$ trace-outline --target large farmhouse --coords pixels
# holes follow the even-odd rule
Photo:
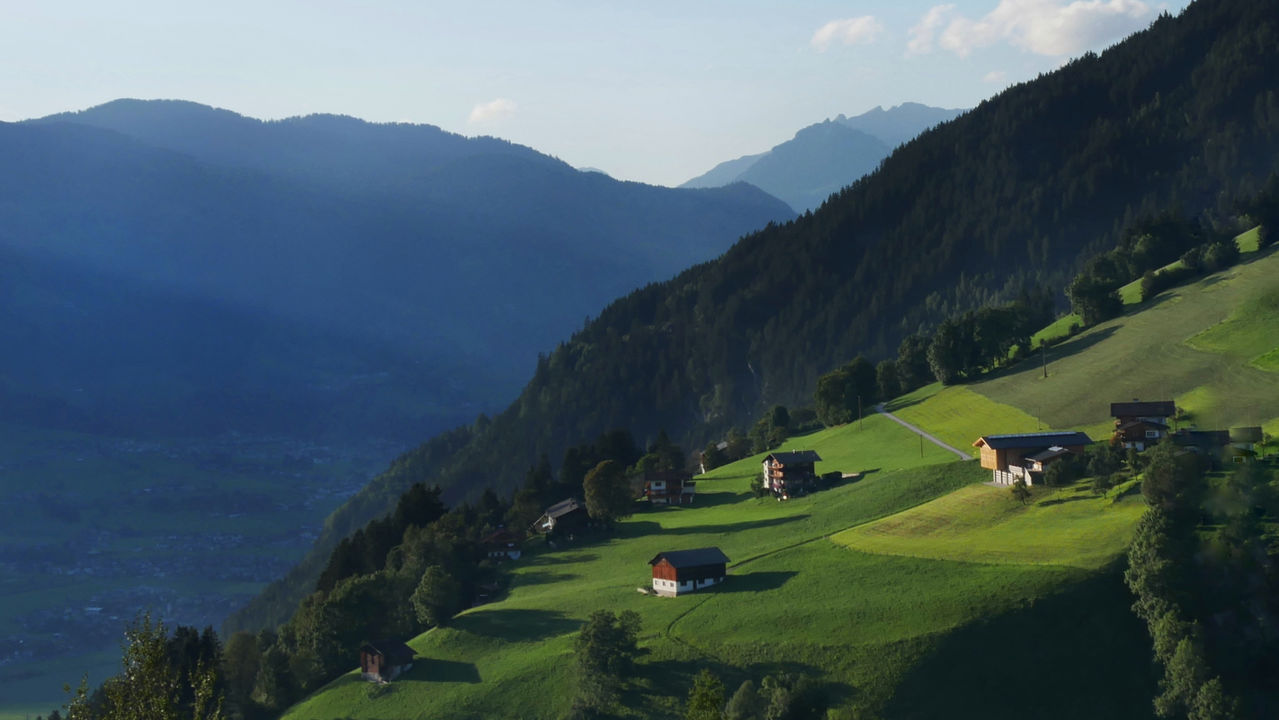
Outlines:
[[[1169,419],[1175,415],[1176,410],[1174,401],[1155,401],[1149,402],[1133,401],[1111,404],[1111,413],[1115,420],[1114,441],[1123,445],[1123,447],[1142,451],[1158,442],[1169,435]]]
[[[717,546],[690,550],[661,552],[649,561],[652,568],[652,588],[659,595],[671,597],[688,593],[723,582],[726,576],[726,564],[730,560]]]
[[[364,644],[360,649],[360,667],[364,679],[377,682],[389,682],[406,670],[411,669],[415,652],[402,642],[390,640],[380,640]]]
[[[812,489],[816,482],[815,463],[821,461],[821,457],[813,450],[770,453],[763,461],[762,487],[770,491],[779,499],[784,499],[807,492]]]
[[[1046,432],[1036,433],[982,436],[972,444],[981,451],[981,467],[992,470],[994,483],[1010,485],[1020,479],[1032,486],[1048,465],[1071,452],[1080,452],[1093,441],[1083,432]]]

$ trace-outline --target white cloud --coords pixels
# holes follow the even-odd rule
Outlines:
[[[514,101],[504,98],[497,98],[489,102],[478,104],[473,108],[467,121],[472,124],[482,124],[491,123],[505,119],[513,115],[517,107]]]
[[[955,5],[939,5],[930,9],[917,24],[910,29],[907,50],[908,55],[924,54],[932,51],[935,36],[937,31],[945,22],[946,18],[953,13]]]
[[[1143,0],[1076,0],[1067,3],[1060,0],[1001,0],[996,8],[978,20],[954,15],[954,5],[934,6],[912,30],[907,54],[929,53],[935,45],[964,58],[974,50],[1003,41],[1035,54],[1050,56],[1072,55],[1113,42],[1144,26],[1155,10]],[[944,29],[937,31],[945,23]]]
[[[872,42],[884,30],[883,25],[872,16],[840,19],[830,21],[817,30],[811,38],[810,44],[820,52],[827,50],[831,44],[836,42],[846,45]]]
[[[982,79],[983,82],[991,84],[1004,84],[1008,74],[1004,71],[992,71],[985,74]]]

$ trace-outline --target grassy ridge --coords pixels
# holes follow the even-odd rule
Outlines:
[[[995,402],[962,386],[941,387],[938,382],[893,400],[885,408],[903,419],[924,429],[950,445],[969,452],[975,458],[980,453],[971,445],[978,436],[990,434],[1033,432],[1047,429],[1041,421],[1016,407]]]
[[[1035,409],[1038,416],[1054,428],[1087,427],[1109,417],[1109,402],[1133,398],[1154,399],[1170,397],[1193,414],[1193,422],[1204,428],[1272,423],[1279,415],[1279,375],[1248,364],[1264,349],[1279,348],[1279,324],[1266,320],[1279,283],[1279,253],[1255,254],[1238,266],[1164,293],[1134,312],[1101,324],[1049,350],[1049,377],[1043,380],[1038,362],[1032,360],[967,387],[995,402]],[[1197,336],[1199,345],[1214,345],[1213,351],[1202,350],[1186,341]]]
[[[832,541],[863,552],[903,555],[970,562],[1055,565],[1094,569],[1110,564],[1127,548],[1132,530],[1146,507],[1138,497],[1129,495],[1117,500],[1095,496],[1083,485],[1057,489],[1035,488],[1033,501],[1028,506],[1009,502],[1009,491],[1004,488],[977,485],[964,488],[910,510],[839,533]]]
[[[999,616],[1038,598],[1049,597],[1089,575],[1079,567],[975,562],[858,552],[828,539],[841,531],[917,508],[988,477],[975,463],[925,464],[946,453],[926,447],[921,459],[917,437],[884,417],[870,416],[864,421],[790,440],[785,447],[816,448],[827,461],[818,470],[870,471],[860,480],[787,502],[752,498],[748,485],[758,471],[759,455],[716,470],[699,479],[697,504],[689,508],[648,508],[621,524],[609,539],[565,548],[536,550],[513,566],[511,588],[505,600],[462,613],[451,627],[432,630],[409,643],[425,658],[384,696],[370,697],[369,686],[350,673],[291,710],[287,718],[480,717],[558,717],[566,711],[576,686],[571,670],[571,639],[585,617],[595,609],[635,610],[645,619],[641,645],[646,653],[626,702],[628,717],[677,717],[692,676],[701,667],[713,668],[732,688],[746,678],[784,670],[809,673],[824,683],[835,705],[874,708],[889,702],[894,690],[948,633],[984,617]],[[719,545],[732,559],[729,583],[710,592],[674,599],[652,598],[634,591],[650,582],[647,560],[660,550]]]

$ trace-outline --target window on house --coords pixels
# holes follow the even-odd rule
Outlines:
[[[1158,438],[1160,433],[1156,430],[1145,430],[1145,437],[1149,439]]]

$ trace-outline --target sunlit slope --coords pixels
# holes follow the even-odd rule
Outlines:
[[[1117,558],[1127,547],[1136,524],[1146,507],[1139,496],[1131,493],[1119,498],[1095,495],[1083,484],[1059,489],[1036,488],[1028,504],[1010,502],[1007,488],[972,485],[901,513],[836,534],[832,541],[865,552],[973,562],[1068,566],[1096,570]]]
[[[1091,329],[1048,350],[1048,378],[1043,378],[1039,359],[1033,359],[991,379],[973,383],[967,387],[993,401],[1030,411],[1054,428],[1088,427],[1109,419],[1109,403],[1137,398],[1147,400],[1172,399],[1192,414],[1191,421],[1203,428],[1266,424],[1273,426],[1279,415],[1279,370],[1273,360],[1279,353],[1279,254],[1271,251],[1232,268],[1162,294],[1146,304],[1129,308],[1129,313]]]
[[[410,642],[424,659],[380,696],[352,672],[292,709],[287,718],[402,718],[561,717],[567,712],[576,689],[571,656],[573,636],[588,614],[597,609],[634,610],[643,617],[642,661],[625,703],[627,717],[678,717],[692,677],[702,667],[712,668],[732,689],[744,679],[780,671],[803,672],[823,682],[835,706],[877,708],[890,701],[898,685],[929,659],[948,633],[1073,588],[1091,574],[1080,566],[963,561],[855,551],[831,541],[833,535],[868,522],[892,518],[986,479],[977,463],[943,462],[947,453],[926,444],[922,459],[917,436],[881,416],[870,416],[865,421],[787,441],[785,448],[816,448],[826,460],[817,470],[867,471],[863,479],[787,502],[754,498],[748,490],[761,456],[743,460],[699,478],[697,503],[692,507],[645,509],[623,523],[609,540],[552,550],[540,548],[513,565],[511,589],[504,600],[463,613],[451,627],[433,630]],[[712,591],[674,599],[648,597],[635,591],[651,580],[647,560],[661,550],[718,545],[732,560],[729,582]],[[1121,625],[1127,607],[1117,604]]]

